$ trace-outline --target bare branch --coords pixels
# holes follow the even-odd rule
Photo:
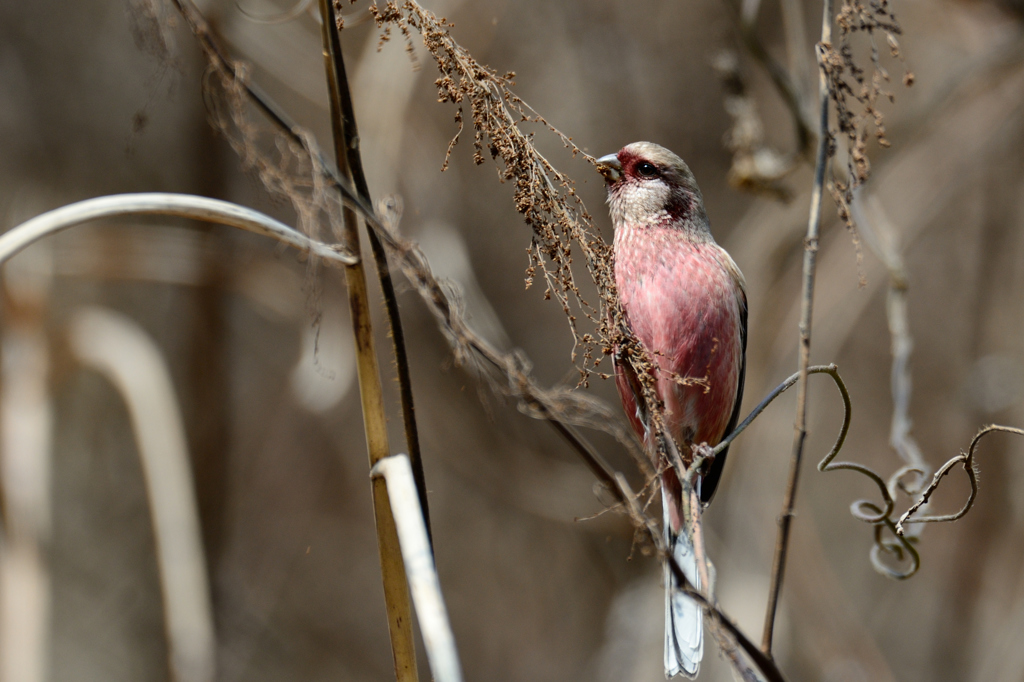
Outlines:
[[[793,452],[787,488],[779,523],[761,649],[770,655],[773,639],[774,623],[785,566],[790,528],[806,434],[807,394],[807,380],[810,357],[811,328],[816,261],[820,228],[823,186],[829,154],[828,118],[829,112],[829,97],[828,82],[822,61],[824,55],[819,46],[818,54],[821,67],[819,82],[819,112],[818,143],[808,229],[804,244],[803,279],[799,348],[799,372],[797,406]],[[832,0],[824,0],[820,46],[830,44],[832,29]]]
[[[798,371],[780,384],[761,401],[741,423],[712,450],[712,454],[716,455],[731,444],[733,440],[749,426],[763,410],[780,395],[794,385],[799,379],[801,375]],[[852,408],[849,396],[844,383],[838,373],[838,367],[834,364],[829,365],[813,366],[807,368],[808,374],[825,373],[831,375],[839,387],[844,400],[845,410],[844,424],[836,443],[828,457],[832,457],[841,449],[849,428]]]

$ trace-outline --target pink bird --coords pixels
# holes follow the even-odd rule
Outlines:
[[[736,425],[744,386],[747,319],[744,277],[728,253],[714,242],[696,179],[683,160],[669,150],[650,142],[637,142],[598,160],[598,169],[605,178],[614,232],[614,272],[619,299],[628,323],[653,362],[657,393],[664,406],[664,423],[688,465],[693,444],[717,445]],[[702,608],[678,590],[675,579],[666,567],[665,673],[670,678],[680,674],[695,678],[703,655]],[[666,468],[661,479],[665,540],[690,583],[700,586],[693,546],[682,528],[681,485],[673,469]],[[658,451],[649,428],[645,403],[637,392],[638,380],[628,363],[616,361],[616,384],[629,420],[650,454]],[[720,479],[726,454],[724,449],[696,485],[703,505],[710,503]]]

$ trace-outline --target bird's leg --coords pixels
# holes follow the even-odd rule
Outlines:
[[[691,465],[687,471],[687,480],[692,484],[694,477],[698,474],[704,476],[709,470],[715,459],[715,455],[712,447],[705,442],[691,445]]]

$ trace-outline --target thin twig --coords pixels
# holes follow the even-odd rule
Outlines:
[[[632,433],[617,420],[615,414],[593,399],[562,391],[545,390],[538,387],[525,369],[527,365],[517,354],[499,352],[468,328],[448,297],[446,290],[435,278],[418,248],[401,238],[392,224],[393,213],[391,205],[382,204],[382,215],[359,196],[350,180],[342,175],[311,143],[311,138],[290,116],[256,85],[245,79],[245,68],[231,60],[209,25],[191,0],[172,0],[185,19],[214,70],[231,81],[231,85],[269,119],[270,123],[293,144],[310,154],[313,170],[340,192],[344,205],[356,210],[382,241],[389,254],[398,261],[406,276],[427,303],[453,347],[458,363],[474,367],[481,358],[501,373],[505,394],[520,400],[530,396],[540,401],[563,422],[596,428],[612,435],[630,452],[641,471],[649,473],[650,465],[637,448]],[[272,187],[270,191],[280,191],[280,187]],[[260,158],[259,163],[273,163]],[[542,159],[545,168],[551,167]]]
[[[228,52],[217,39],[212,28],[192,0],[171,0],[185,20],[211,65],[224,75],[233,78],[243,90],[249,101],[259,109],[279,131],[300,147],[304,147],[306,141],[301,127],[257,85],[241,77],[241,67],[228,56]],[[339,173],[336,167],[323,157],[312,159],[318,167],[342,195],[344,203],[358,212],[376,228],[382,229],[372,205],[361,198],[354,188],[351,180]]]
[[[977,474],[974,459],[976,448],[983,437],[993,432],[1003,432],[1024,435],[1024,430],[1017,428],[998,425],[989,425],[981,429],[972,440],[967,454],[962,453],[946,462],[935,474],[932,481],[923,492],[919,500],[913,505],[901,516],[894,529],[897,534],[902,537],[904,533],[904,526],[919,509],[926,504],[938,486],[942,478],[958,463],[962,463],[969,480],[971,491],[967,501],[960,510],[952,514],[921,516],[913,518],[912,523],[943,522],[959,520],[972,508],[978,491]]]
[[[374,511],[381,565],[381,571],[397,682],[416,682],[418,675],[412,627],[412,610],[403,557],[385,479],[372,478]],[[361,260],[345,269],[357,356],[357,368],[368,452],[371,470],[380,460],[390,455],[385,412],[378,364],[374,344],[365,271]],[[331,116],[337,162],[340,173],[351,178],[346,149],[345,124],[341,101],[340,80],[335,52],[337,33],[331,18],[330,0],[320,0],[325,66],[329,88]],[[351,252],[358,254],[360,250],[356,211],[346,205],[343,209],[343,241]]]
[[[765,409],[780,395],[791,387],[799,380],[801,373],[797,372],[792,375],[770,392],[728,436],[724,438],[711,451],[712,455],[716,455],[729,446],[754,420]],[[831,375],[838,385],[846,403],[846,415],[843,428],[831,454],[837,453],[842,446],[846,432],[849,428],[850,412],[849,396],[838,372],[838,367],[834,364],[807,367],[807,374],[825,373]]]
[[[817,249],[820,230],[822,197],[829,149],[828,115],[829,111],[829,88],[824,69],[820,67],[819,82],[819,124],[814,183],[811,199],[810,213],[804,253],[799,352],[799,372],[797,404],[793,453],[775,549],[762,641],[762,650],[770,656],[772,648],[774,624],[783,577],[800,467],[806,436],[807,398],[807,380],[810,358],[812,313]],[[821,39],[818,49],[819,61],[821,58],[821,45],[831,43],[832,13],[832,0],[824,0]]]
[[[758,679],[749,675],[749,670],[730,647],[738,646],[751,658],[762,675],[769,680],[782,680],[781,674],[770,657],[755,646],[718,607],[713,597],[713,570],[704,551],[699,519],[692,513],[687,516],[687,531],[694,539],[698,553],[698,565],[706,591],[702,592],[689,583],[673,556],[666,550],[656,523],[640,510],[634,494],[621,473],[615,472],[591,446],[570,427],[557,419],[540,403],[536,403],[535,408],[541,418],[545,418],[564,436],[595,474],[640,527],[644,529],[663,560],[667,562],[682,590],[703,606],[711,621],[715,634],[731,663],[743,679]],[[844,420],[835,444],[819,465],[822,471],[830,470],[829,465],[843,445],[850,426],[852,406],[849,394],[838,372],[837,366],[833,365],[808,367],[808,374],[823,373],[831,376],[839,389],[844,403]],[[797,382],[801,373],[796,373],[774,389],[719,446],[707,452],[712,456],[731,443],[774,400]],[[698,453],[687,473],[680,480],[692,487],[692,478],[706,456]],[[832,468],[854,468],[858,465],[837,462]],[[886,494],[885,482],[878,479],[882,495]]]
[[[895,490],[904,476],[911,472],[921,473],[913,467],[904,467],[894,473],[888,482],[873,470],[859,463],[834,461],[843,446],[850,427],[852,415],[852,403],[849,392],[836,367],[833,365],[808,367],[808,374],[824,373],[830,375],[840,392],[844,406],[844,416],[840,432],[832,448],[817,465],[818,471],[825,472],[844,470],[854,471],[868,477],[877,487],[882,500],[882,506],[871,500],[858,500],[851,505],[851,514],[857,519],[874,526],[875,541],[870,555],[873,566],[878,572],[892,579],[903,580],[915,574],[920,565],[920,559],[912,543],[914,538],[904,538],[897,531],[897,526],[891,517],[895,506]],[[797,382],[802,373],[797,372],[773,390],[727,438],[709,453],[714,456],[737,436],[779,395]],[[882,552],[895,556],[899,562],[909,558],[910,565],[902,570],[890,567],[882,559]],[[888,540],[884,535],[886,529],[896,538]]]
[[[615,471],[573,430],[545,411],[543,405],[537,404],[537,410],[566,438],[595,474],[636,522],[644,529],[686,593],[695,598],[706,610],[716,630],[715,634],[731,663],[743,679],[748,679],[744,665],[728,647],[737,645],[752,658],[761,672],[768,679],[782,679],[770,656],[755,647],[718,608],[714,596],[714,571],[704,550],[699,513],[694,513],[696,500],[692,482],[704,459],[717,454],[726,447],[756,419],[776,398],[795,384],[801,376],[799,371],[780,384],[762,400],[733,432],[714,449],[709,448],[703,453],[696,447],[692,464],[680,478],[691,506],[685,517],[686,531],[693,539],[702,582],[705,586],[705,592],[698,591],[688,582],[672,556],[664,547],[657,527],[651,519],[640,511],[633,493],[621,473]],[[851,424],[852,404],[849,393],[835,365],[807,367],[807,374],[827,374],[832,378],[840,392],[844,406],[844,419],[835,443],[818,466],[823,471],[838,469],[855,469],[872,477],[878,485],[884,498],[887,494],[886,484],[882,479],[857,464],[832,462],[843,446]]]
[[[692,544],[697,564],[699,580],[708,596],[708,601],[717,605],[715,589],[716,585],[715,579],[716,571],[707,553],[705,545],[702,518],[703,505],[696,487],[692,485],[692,481],[687,481],[684,485],[683,492],[686,502],[684,508],[684,520],[686,524],[686,531]]]

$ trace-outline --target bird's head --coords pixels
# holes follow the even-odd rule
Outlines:
[[[636,226],[666,226],[677,227],[698,233],[706,233],[708,229],[702,196],[692,173],[683,160],[667,149],[651,142],[636,142],[626,146],[616,154],[607,155],[597,160],[597,169],[605,178],[613,223],[617,229],[624,223]]]

